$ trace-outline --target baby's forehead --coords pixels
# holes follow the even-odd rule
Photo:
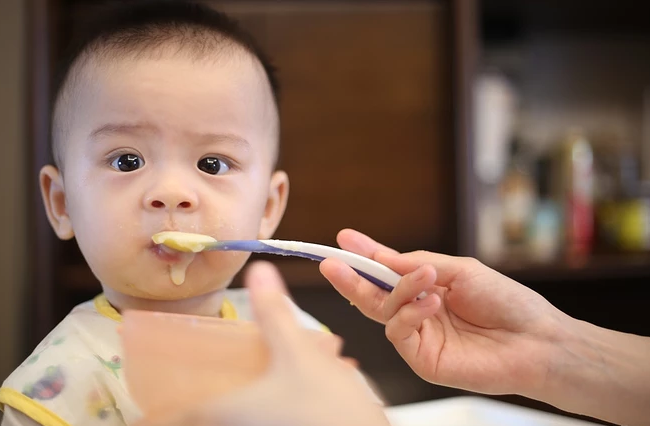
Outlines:
[[[264,69],[258,59],[244,49],[234,44],[217,52],[207,53],[199,53],[170,43],[147,50],[118,51],[108,50],[97,52],[90,52],[83,55],[71,70],[71,75],[66,83],[67,89],[73,92],[87,89],[93,85],[106,84],[110,77],[123,81],[128,81],[134,69],[139,69],[141,76],[147,77],[159,73],[162,63],[168,68],[175,68],[181,77],[186,70],[211,69],[213,80],[219,78],[224,74],[217,71],[225,69],[237,69],[235,76],[240,79],[249,79],[260,89],[259,96],[272,94]],[[145,83],[137,81],[130,81],[130,84]]]
[[[68,133],[77,122],[74,118],[89,100],[96,101],[100,93],[111,92],[110,82],[115,82],[122,87],[136,88],[146,84],[164,67],[169,76],[170,72],[178,80],[185,80],[187,87],[196,86],[197,90],[201,90],[200,83],[192,80],[191,71],[205,69],[211,80],[215,83],[225,75],[232,75],[250,90],[241,96],[255,97],[246,101],[264,106],[260,121],[268,127],[275,145],[278,143],[279,119],[271,88],[262,66],[254,56],[242,48],[233,45],[215,54],[198,56],[196,52],[179,50],[177,46],[169,45],[154,50],[116,53],[108,51],[94,54],[85,54],[73,68],[55,110],[53,133],[60,132],[58,136],[53,134],[53,141],[59,140],[59,144],[66,140],[62,133]],[[216,72],[224,68],[230,68],[230,74]],[[126,90],[123,96],[133,95]]]

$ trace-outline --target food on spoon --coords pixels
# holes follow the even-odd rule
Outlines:
[[[207,235],[174,231],[163,231],[152,236],[152,240],[157,244],[161,244],[178,251],[185,252],[190,252],[197,253],[202,251],[209,245],[218,241],[214,238]]]

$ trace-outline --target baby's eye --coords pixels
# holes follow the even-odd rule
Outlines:
[[[144,160],[140,157],[136,155],[132,154],[123,154],[112,161],[111,166],[117,170],[124,172],[131,172],[136,170],[140,168],[144,165]]]
[[[221,174],[227,172],[230,168],[228,164],[224,160],[214,157],[207,157],[202,159],[197,163],[197,167],[202,171],[209,174],[214,175]]]

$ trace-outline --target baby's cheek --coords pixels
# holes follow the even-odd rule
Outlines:
[[[242,268],[250,256],[250,253],[233,251],[225,251],[223,252],[215,252],[205,253],[208,257],[208,264],[209,268],[220,275],[228,275],[233,276]]]
[[[249,253],[239,252],[211,252],[200,254],[203,258],[194,265],[190,265],[188,269],[188,291],[196,295],[226,288],[231,283],[233,278],[242,269],[250,255]]]
[[[98,250],[101,252],[110,251],[114,251],[124,252],[126,247],[137,247],[142,245],[142,241],[138,241],[138,236],[142,233],[138,231],[138,225],[130,218],[110,214],[110,212],[90,212],[81,220],[77,222],[79,229],[75,231],[80,244],[94,250]]]
[[[84,256],[92,268],[97,270],[110,269],[116,264],[121,265],[132,263],[136,251],[144,247],[144,242],[138,239],[138,224],[131,218],[114,214],[110,211],[88,210],[83,216],[76,218],[73,225],[77,242]]]
[[[251,215],[244,217],[238,218],[228,221],[222,221],[214,228],[214,232],[210,234],[219,240],[243,240],[256,239],[259,232],[260,221]]]

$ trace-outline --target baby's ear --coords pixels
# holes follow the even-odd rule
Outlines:
[[[271,178],[269,188],[269,193],[263,217],[262,218],[258,235],[258,239],[269,239],[273,235],[279,224],[284,214],[287,203],[289,191],[289,182],[287,174],[283,171],[275,171]]]
[[[57,168],[51,165],[47,165],[42,168],[39,176],[41,193],[49,221],[55,232],[60,239],[67,240],[73,238],[74,234],[66,206],[65,193],[62,176]]]

